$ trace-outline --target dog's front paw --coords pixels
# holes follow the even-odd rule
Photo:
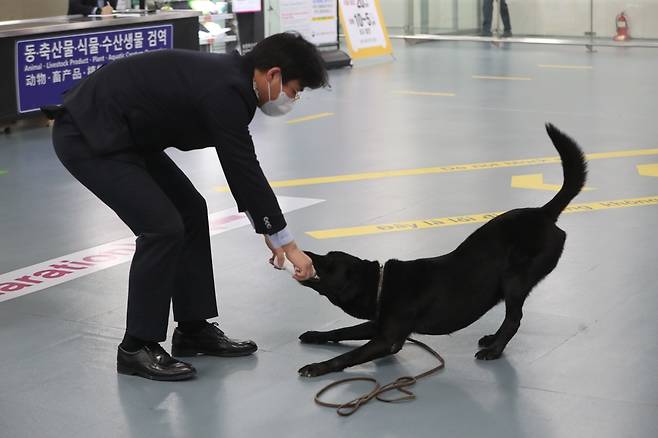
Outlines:
[[[298,373],[303,377],[315,377],[329,373],[331,370],[327,364],[323,362],[324,363],[315,363],[307,365],[298,370]]]
[[[475,354],[475,357],[479,360],[493,360],[497,359],[501,356],[502,352],[495,350],[497,349],[490,348],[486,348],[479,351]]]
[[[487,348],[491,346],[494,342],[496,339],[496,335],[494,334],[492,335],[487,335],[483,337],[478,341],[478,345],[481,347]]]
[[[325,334],[326,333],[315,331],[308,331],[299,336],[299,338],[302,343],[317,344],[321,344],[329,342]]]

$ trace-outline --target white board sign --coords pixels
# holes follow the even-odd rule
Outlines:
[[[297,31],[305,38],[316,45],[336,44],[337,40],[337,0],[279,0],[280,31]]]
[[[232,11],[235,13],[261,12],[261,0],[232,0]]]
[[[339,0],[341,20],[342,27],[346,35],[346,39],[350,55],[355,59],[373,56],[378,56],[392,54],[392,49],[381,11],[379,0]]]

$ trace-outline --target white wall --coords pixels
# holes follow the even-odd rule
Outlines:
[[[386,24],[389,29],[394,32],[401,32],[406,24],[409,2],[414,2],[414,24],[418,33],[421,25],[421,4],[420,0],[380,0],[380,3]],[[454,10],[453,6],[455,2],[454,0],[429,0],[428,4],[429,14],[428,26],[432,29],[453,29],[453,24]],[[458,0],[458,25],[460,29],[471,28],[477,28],[476,20],[478,0]]]
[[[396,31],[403,29],[406,23],[407,5],[407,0],[387,0],[383,1],[379,0],[386,25],[390,29]]]
[[[454,24],[455,16],[457,19],[458,29],[479,29],[479,24],[477,23],[478,9],[479,5],[477,0],[460,0],[456,2],[453,0],[429,0],[429,27],[436,29],[446,29],[450,30],[454,29]],[[420,10],[420,2],[416,0],[415,7],[415,15],[419,18]],[[454,7],[457,2],[457,8]]]
[[[584,31],[589,31],[590,21],[589,0],[508,0],[513,30],[518,34],[582,36]],[[629,21],[630,35],[639,38],[658,38],[658,0],[594,0],[594,30],[598,36],[613,36],[615,32],[615,18],[618,13],[625,11]]]
[[[507,0],[514,33],[520,35],[573,36],[582,36],[590,27],[590,0]],[[628,17],[631,36],[638,38],[658,39],[658,0],[593,0],[594,8],[594,30],[598,36],[610,37],[615,34],[614,18],[619,12],[625,11]],[[408,1],[414,1],[414,25],[418,33],[420,26],[420,0],[380,0],[386,24],[394,32],[399,32],[405,27]],[[429,0],[429,27],[436,29],[452,29],[452,20],[453,0]],[[478,0],[459,0],[459,29],[479,28],[477,21]]]

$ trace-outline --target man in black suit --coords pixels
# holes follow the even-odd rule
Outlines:
[[[268,115],[284,115],[305,87],[313,89],[327,85],[327,72],[316,47],[295,33],[282,33],[264,39],[248,55],[204,53],[180,50],[162,50],[124,58],[110,63],[80,83],[65,95],[63,107],[56,112],[53,134],[53,144],[58,157],[71,174],[116,212],[137,236],[136,252],[130,269],[126,334],[118,350],[117,362],[118,372],[159,380],[183,380],[194,376],[196,372],[192,366],[171,357],[157,342],[165,341],[170,305],[173,301],[174,318],[178,323],[172,342],[172,355],[182,357],[204,354],[219,356],[239,356],[253,353],[257,347],[252,341],[235,341],[226,337],[216,324],[206,320],[218,316],[213,276],[206,202],[183,173],[163,150],[169,147],[186,150],[214,147],[239,210],[247,214],[257,233],[263,234],[275,264],[281,266],[285,256],[296,267],[296,280],[308,280],[314,273],[311,259],[297,247],[272,190],[258,162],[248,127],[258,106]]]
[[[86,15],[111,15],[113,10],[117,5],[117,0],[69,0],[68,15],[75,15],[79,14]]]

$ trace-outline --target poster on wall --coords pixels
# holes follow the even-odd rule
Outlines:
[[[136,54],[173,47],[173,26],[168,24],[156,26],[77,34],[16,41],[16,70],[15,75],[17,95],[18,113],[24,113],[38,110],[41,106],[62,103],[62,93],[72,88],[76,83],[90,75],[109,62]]]
[[[232,0],[232,11],[235,13],[247,13],[260,12],[262,9],[261,4],[261,0]]]
[[[336,45],[338,37],[337,32],[337,0],[280,0],[279,5],[280,27],[281,31],[298,31],[302,36],[316,45]]]
[[[331,44],[337,44],[338,38],[338,19],[337,15],[338,9],[337,0],[313,0],[312,22],[311,26],[312,40],[316,45]]]
[[[376,56],[391,55],[392,49],[387,30],[384,21],[379,0],[339,0],[339,4],[341,25],[345,35],[349,53],[352,58],[357,59]]]

